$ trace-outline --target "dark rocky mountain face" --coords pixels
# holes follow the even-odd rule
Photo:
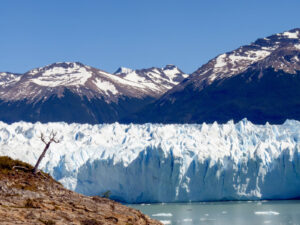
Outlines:
[[[162,96],[160,99],[149,105],[138,113],[124,119],[123,122],[127,122],[132,121],[140,123],[148,122],[171,123],[191,123],[212,122],[216,121],[221,123],[233,120],[237,121],[246,117],[253,122],[259,124],[268,122],[275,123],[281,123],[288,119],[300,119],[300,29],[296,29],[280,34],[273,35],[267,38],[260,39],[249,45],[240,47],[236,50],[221,55],[213,59],[201,67],[185,80]]]
[[[135,74],[135,79],[128,79],[117,74],[110,74],[95,68],[78,63],[65,63],[56,63],[43,67],[32,70],[24,74],[0,73],[0,120],[5,122],[10,123],[22,120],[32,122],[52,122],[57,121],[85,123],[108,123],[117,121],[121,118],[139,110],[143,107],[156,99],[169,89],[178,83],[170,81],[168,88],[164,87],[157,82],[156,86],[162,88],[156,89],[149,85],[149,81],[144,81],[140,74]],[[164,74],[156,74],[159,76]]]
[[[148,122],[171,123],[200,123],[204,122],[211,123],[215,122],[224,123],[230,120],[238,121],[244,118],[258,124],[263,124],[267,122],[274,123],[282,123],[287,119],[293,119],[300,120],[300,74],[299,70],[296,74],[288,74],[283,71],[275,71],[271,68],[263,71],[264,76],[260,77],[261,71],[250,69],[241,75],[219,81],[215,81],[201,91],[195,91],[191,84],[185,87],[182,91],[174,93],[172,96],[174,100],[173,102],[158,101],[153,104],[148,105],[147,107],[130,119],[140,123]]]
[[[8,123],[12,123],[17,121],[38,122],[46,123],[47,122],[88,123],[92,124],[103,123],[110,123],[118,121],[119,119],[139,110],[153,100],[155,99],[149,96],[144,98],[138,98],[122,97],[116,102],[108,102],[101,98],[92,98],[90,99],[86,96],[80,96],[66,88],[61,92],[61,96],[54,94],[45,100],[41,99],[33,103],[28,101],[27,99],[15,101],[6,101],[0,100],[0,120]]]

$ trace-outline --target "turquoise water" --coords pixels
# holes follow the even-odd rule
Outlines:
[[[292,200],[290,201],[262,201],[240,202],[221,202],[187,203],[153,204],[144,204],[128,205],[131,207],[138,209],[153,218],[161,221],[165,224],[202,225],[203,224],[212,225],[264,225],[268,224],[273,225],[293,225],[300,224],[300,201],[296,200]]]

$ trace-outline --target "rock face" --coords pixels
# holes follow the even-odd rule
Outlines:
[[[73,192],[66,189],[59,183],[55,181],[47,174],[42,174],[34,175],[29,171],[32,167],[24,163],[13,161],[7,157],[0,157],[0,223],[8,225],[23,224],[31,224],[62,225],[66,224],[81,225],[125,224],[141,224],[139,225],[162,224],[159,222],[151,219],[137,210],[130,208],[108,199],[97,197],[88,197]],[[14,165],[22,166],[28,169],[13,169]]]
[[[24,74],[0,73],[0,120],[10,123],[22,120],[32,122],[52,122],[57,121],[87,123],[93,123],[114,122],[119,120],[125,116],[137,111],[147,104],[161,96],[161,95],[184,79],[187,75],[174,66],[167,66],[162,69],[156,68],[152,68],[148,70],[135,71],[128,69],[120,69],[118,73],[114,74],[110,74],[104,71],[78,63],[65,62],[63,63],[56,63],[43,67],[32,70]]]
[[[124,122],[134,121],[139,123],[148,122],[177,123],[190,123],[213,122],[215,121],[223,123],[232,119],[238,121],[246,117],[254,123],[263,123],[267,122],[276,123],[282,123],[287,119],[300,119],[300,29],[295,29],[290,31],[257,40],[249,45],[243,46],[231,52],[225,53],[213,59],[201,67],[178,85],[164,94],[160,99],[149,105],[139,113],[129,117]]]

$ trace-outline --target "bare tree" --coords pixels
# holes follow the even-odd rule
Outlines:
[[[33,172],[35,175],[38,171],[38,167],[41,161],[44,157],[49,147],[52,142],[57,143],[61,142],[57,139],[56,138],[57,132],[52,131],[49,136],[48,138],[45,138],[44,134],[42,132],[40,138],[45,145],[46,145],[36,164],[34,168]],[[45,140],[48,139],[48,141]]]

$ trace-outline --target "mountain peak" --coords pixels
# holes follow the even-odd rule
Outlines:
[[[129,68],[124,67],[120,67],[113,73],[116,75],[124,74],[128,74],[134,71],[135,70],[133,70]]]
[[[222,123],[232,119],[235,121],[246,118],[255,123],[283,123],[285,119],[290,118],[299,120],[300,116],[298,109],[300,92],[300,29],[296,28],[288,31],[272,35],[265,38],[261,38],[247,45],[242,46],[232,51],[224,53],[212,59],[207,63],[202,66],[185,80],[166,93],[158,100],[134,116],[136,118],[148,118],[138,121],[143,123],[148,122],[178,123],[178,121],[186,123],[212,122],[217,121]]]
[[[246,70],[251,66],[258,64],[267,66],[269,65],[275,69],[281,69],[280,63],[267,63],[261,64],[262,61],[271,61],[267,58],[273,57],[271,58],[274,59],[274,54],[278,55],[276,61],[279,61],[283,56],[283,55],[292,50],[295,51],[300,51],[300,29],[296,28],[288,31],[269,36],[265,38],[261,38],[252,43],[248,45],[242,46],[233,51],[222,54],[211,60],[206,64],[201,67],[195,72],[194,72],[192,77],[196,81],[195,84],[198,87],[211,83],[216,80],[227,78],[240,74]],[[291,68],[284,72],[293,71]],[[296,62],[294,65],[299,64]]]
[[[27,74],[31,75],[35,75],[41,73],[39,72],[52,71],[52,73],[60,74],[69,73],[74,70],[75,71],[81,68],[88,67],[83,64],[79,62],[57,62],[48,65],[30,70]]]
[[[146,89],[151,90],[155,96],[159,96],[179,83],[189,75],[184,73],[180,70],[174,65],[167,65],[163,68],[152,67],[145,69],[133,70],[126,68],[122,67],[117,70],[114,74],[119,75],[126,80],[141,85]]]
[[[27,80],[40,86],[52,87],[63,86],[73,86],[84,85],[85,83],[93,74],[90,67],[83,64],[79,62],[58,62],[46,66],[33,69],[23,75]]]
[[[177,66],[176,66],[172,64],[168,64],[162,69],[165,70],[172,70],[177,69]]]
[[[300,32],[300,28],[294,28],[288,31],[292,32],[296,32],[296,31]]]
[[[80,67],[84,67],[86,66],[82,63],[80,62],[58,62],[54,63],[48,66],[57,67],[69,68]]]
[[[278,35],[286,36],[284,37],[288,38],[293,39],[298,39],[300,36],[300,30],[299,28],[295,28],[295,29],[290,30],[282,33]]]
[[[44,67],[62,67],[66,68],[71,67],[71,68],[77,66],[86,66],[80,62],[56,62],[51,64],[47,66]]]

